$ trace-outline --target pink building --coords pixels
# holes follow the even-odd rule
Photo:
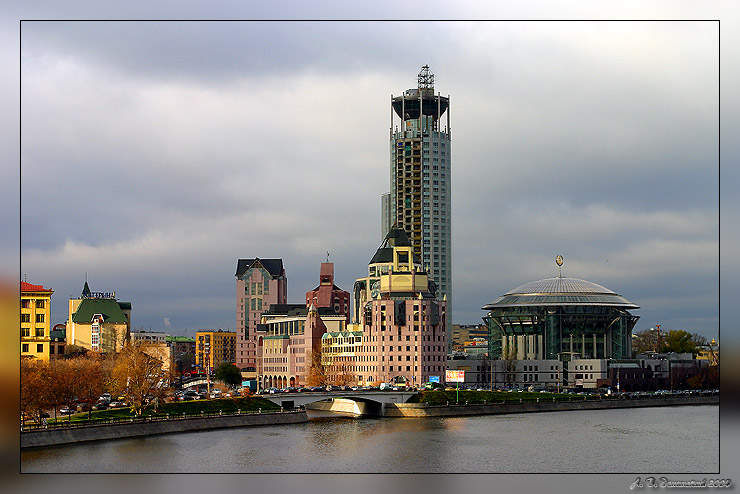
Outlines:
[[[362,333],[362,344],[356,349],[354,372],[359,383],[370,385],[377,385],[382,382],[406,383],[417,386],[430,380],[430,376],[439,376],[443,382],[446,365],[446,300],[437,300],[435,283],[428,276],[414,257],[409,238],[402,229],[393,227],[370,262],[368,268],[368,276],[357,280],[354,289],[356,301],[360,306],[355,308]]]
[[[344,331],[346,327],[345,316],[335,314],[332,308],[317,308],[312,305],[308,308],[297,304],[272,305],[269,310],[262,315],[262,323],[257,331],[258,377],[261,388],[275,387],[279,388],[305,386],[307,382],[313,352],[320,353],[322,336],[328,331]]]
[[[336,314],[344,315],[347,323],[350,323],[350,296],[348,292],[343,290],[334,284],[334,264],[326,262],[321,264],[320,273],[320,284],[313,290],[306,292],[306,308],[312,304],[317,308],[332,308]]]
[[[237,337],[236,364],[243,372],[245,377],[256,377],[257,371],[257,326],[260,322],[261,316],[272,304],[285,304],[287,300],[287,279],[283,265],[282,259],[239,259],[236,271],[236,301]]]

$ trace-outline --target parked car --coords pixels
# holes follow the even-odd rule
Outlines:
[[[70,414],[74,413],[74,410],[67,406],[64,406],[58,411],[62,414]]]
[[[110,409],[111,408],[122,408],[127,406],[125,402],[121,401],[113,401],[108,405]]]

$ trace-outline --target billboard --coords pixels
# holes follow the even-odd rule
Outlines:
[[[447,370],[445,380],[447,382],[464,382],[464,378],[465,370]]]
[[[429,382],[438,383],[440,382],[440,376],[429,376]]]

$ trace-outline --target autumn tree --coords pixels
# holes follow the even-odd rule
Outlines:
[[[322,353],[320,349],[315,349],[312,351],[307,352],[307,358],[309,363],[308,374],[306,380],[308,386],[325,386],[327,383],[327,371],[322,362]]]
[[[140,343],[134,344],[128,343],[123,348],[117,359],[112,371],[109,386],[112,392],[123,397],[130,407],[132,413],[139,416],[146,407],[153,401],[163,397],[168,384],[168,372],[163,369],[163,356],[160,349],[148,343]]]
[[[107,379],[106,373],[105,358],[96,352],[91,352],[84,356],[67,361],[69,366],[68,372],[72,374],[74,392],[78,401],[86,405],[88,409],[88,419],[91,419],[92,405],[99,399],[100,395],[104,392]]]
[[[23,419],[32,418],[38,422],[42,412],[48,407],[50,402],[48,390],[50,379],[48,364],[46,362],[33,358],[21,358],[21,378],[20,382],[21,388],[21,415]]]

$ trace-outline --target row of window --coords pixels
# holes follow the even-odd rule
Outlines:
[[[29,353],[30,344],[25,343],[23,345],[22,343],[21,351],[24,353]],[[44,353],[44,345],[42,344],[37,344],[36,347],[36,353]]]
[[[30,323],[31,321],[31,314],[27,313],[23,313],[22,315],[21,313],[21,322],[26,323]],[[45,321],[45,314],[36,314],[35,321],[37,323],[44,323]]]
[[[23,299],[21,302],[21,308],[31,308],[31,302],[34,302],[36,308],[45,308],[45,300],[41,299]]]

